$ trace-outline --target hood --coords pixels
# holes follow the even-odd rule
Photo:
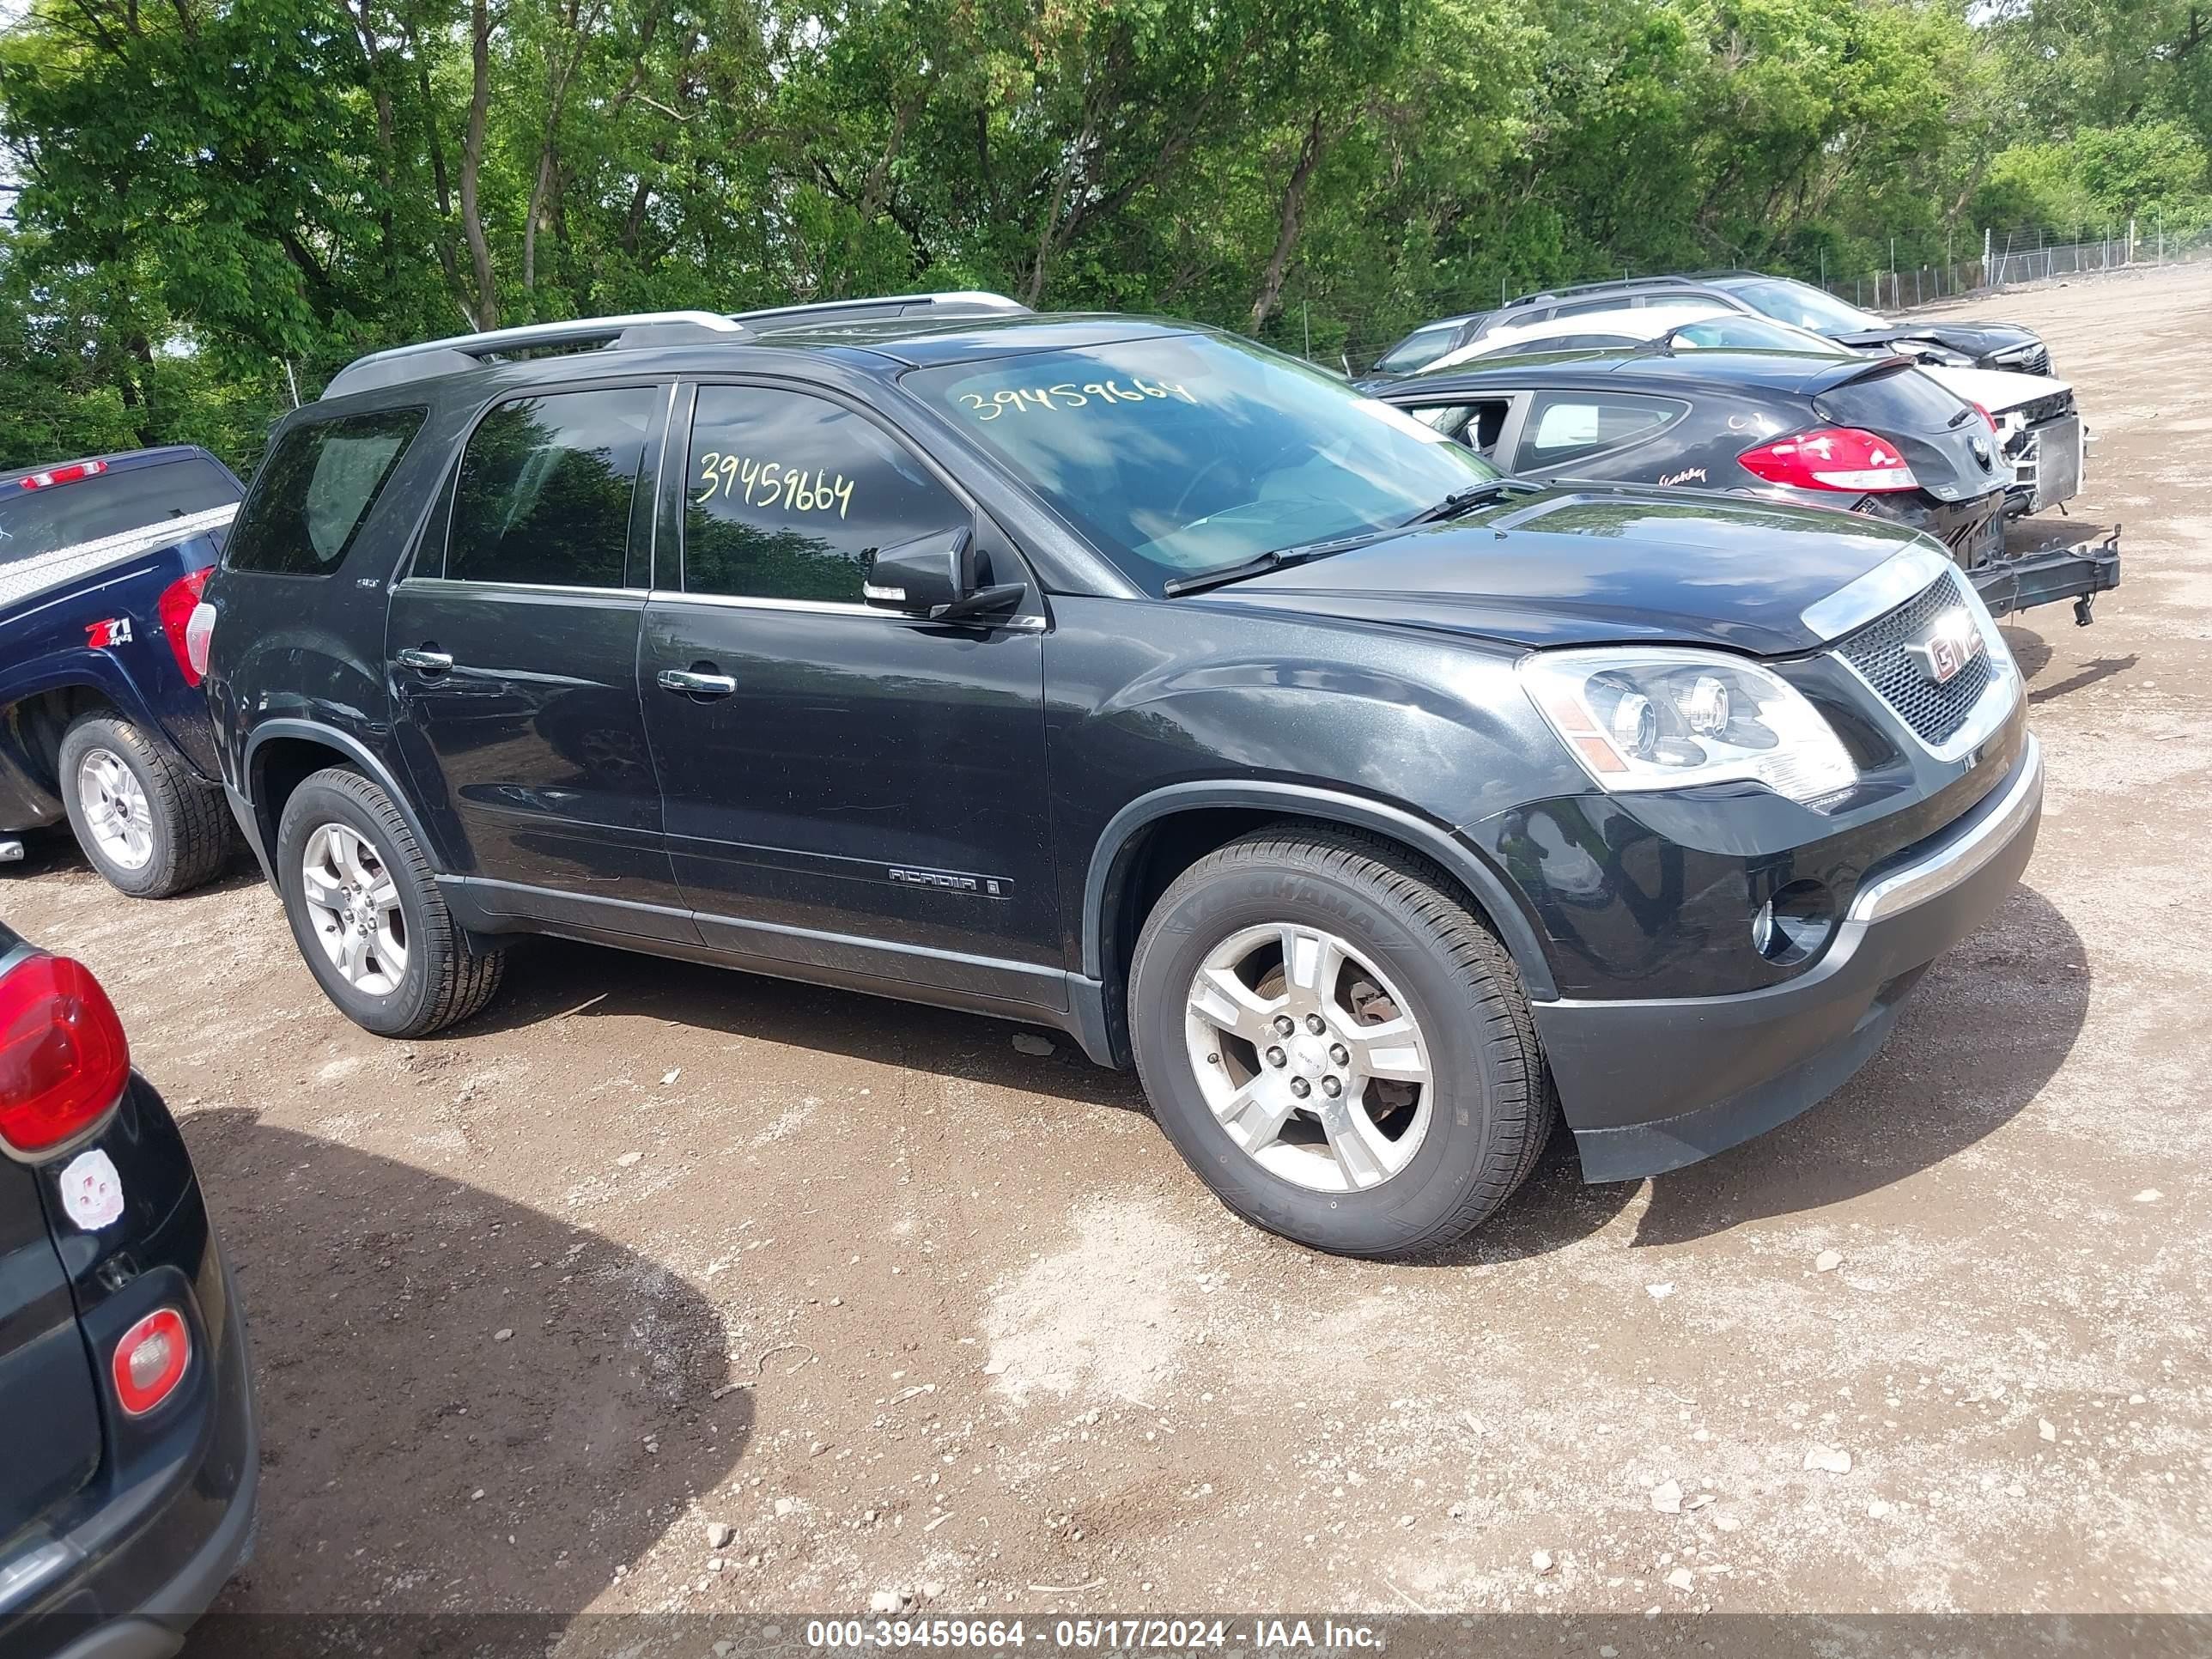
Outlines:
[[[1803,612],[1919,539],[1911,529],[1863,515],[1682,491],[1562,489],[1516,495],[1466,518],[1396,535],[1218,590],[1189,603],[1226,602],[1351,619],[1441,629],[1529,647],[1643,641],[1711,645],[1764,657],[1809,650],[1823,642],[1803,622]]]
[[[2025,325],[2004,322],[1975,322],[1946,319],[1923,319],[1912,322],[1893,323],[1882,328],[1834,335],[1841,343],[1855,346],[1886,345],[1900,341],[1924,340],[1967,354],[1984,362],[2003,351],[2040,344],[2040,337]]]
[[[2062,379],[2013,371],[1921,365],[1921,371],[1966,401],[1977,403],[1996,416],[2072,391],[2070,384]]]

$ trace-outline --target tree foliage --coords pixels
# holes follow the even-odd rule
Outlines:
[[[269,415],[363,349],[463,328],[654,307],[740,307],[863,293],[983,286],[1050,307],[1158,308],[1362,357],[1412,324],[1530,284],[1631,270],[1747,264],[1843,276],[1872,268],[1889,243],[1978,247],[1982,228],[2212,218],[2212,19],[2192,0],[33,0],[0,46],[0,460],[191,436],[250,460]]]

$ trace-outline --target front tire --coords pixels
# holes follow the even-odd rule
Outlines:
[[[298,786],[286,803],[277,833],[277,876],[287,915],[303,958],[329,1000],[353,1022],[378,1035],[398,1037],[422,1036],[473,1016],[492,999],[504,974],[505,953],[478,950],[448,912],[425,856],[388,794],[361,774],[334,767],[313,775]]]
[[[1191,1166],[1230,1207],[1261,1226],[1322,1250],[1357,1256],[1394,1256],[1435,1249],[1462,1237],[1497,1210],[1534,1168],[1556,1111],[1525,997],[1508,952],[1431,865],[1374,837],[1320,825],[1284,824],[1250,834],[1198,860],[1166,890],[1146,918],[1132,963],[1128,1009],[1138,1070],[1158,1119]]]
[[[219,873],[232,848],[232,825],[219,791],[200,783],[175,759],[130,721],[107,714],[84,714],[68,726],[58,749],[57,775],[71,828],[87,858],[110,885],[132,897],[167,898],[205,884]]]

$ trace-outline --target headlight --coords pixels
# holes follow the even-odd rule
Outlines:
[[[1626,647],[1540,652],[1523,658],[1519,667],[1526,688],[1540,710],[1600,786],[1612,792],[1662,790],[1735,781],[1754,781],[1803,804],[1854,784],[1857,769],[1832,726],[1794,687],[1765,669],[1721,653],[1674,647]]]

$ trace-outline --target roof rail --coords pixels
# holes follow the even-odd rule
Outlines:
[[[1686,276],[1662,275],[1591,282],[1562,286],[1517,295],[1507,302],[1508,309],[1576,296],[1655,288],[1694,285],[1698,279]]]
[[[1031,308],[1006,296],[986,291],[963,290],[888,296],[859,297],[767,308],[730,314],[730,319],[751,330],[793,329],[911,316],[961,317],[1031,315]]]
[[[672,310],[523,325],[465,335],[389,349],[359,357],[334,376],[321,395],[325,399],[479,368],[485,361],[513,351],[549,347],[601,345],[621,349],[713,340],[730,342],[749,332],[742,323],[716,313],[698,310]]]

